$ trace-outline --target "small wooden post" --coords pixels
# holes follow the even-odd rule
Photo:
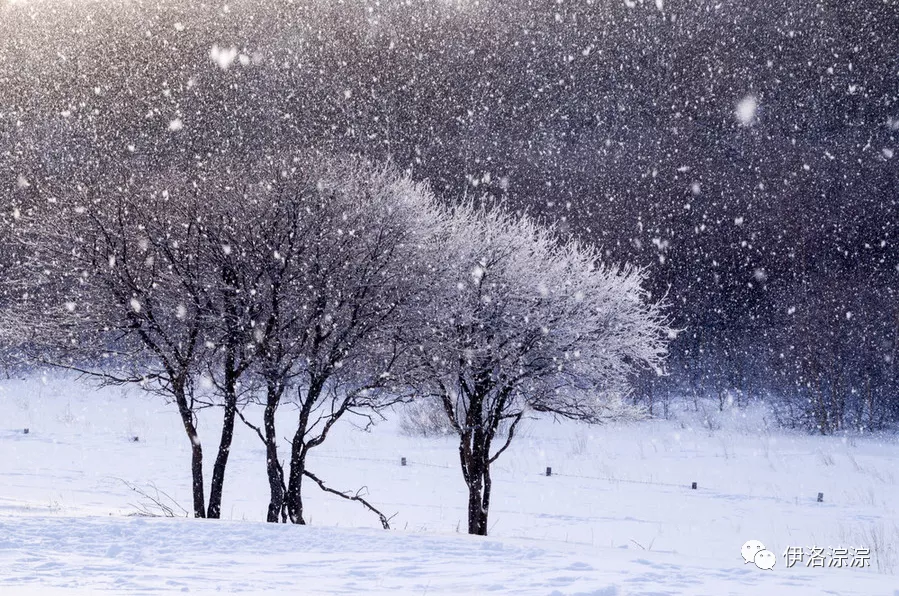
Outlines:
[[[406,466],[407,464],[407,462],[406,457],[401,457],[401,466]]]
[[[551,467],[547,467],[546,470],[546,476],[549,477],[552,475],[552,469]]]
[[[823,502],[824,495],[823,492],[819,492],[817,495],[817,502],[821,503],[822,502]]]
[[[30,431],[29,428],[24,428],[23,430],[23,434],[29,434]]]
[[[698,486],[697,482],[693,481],[691,485],[691,489],[695,490],[699,487]]]

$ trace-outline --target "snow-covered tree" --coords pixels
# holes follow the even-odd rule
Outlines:
[[[468,532],[486,535],[491,492],[491,465],[510,447],[521,419],[529,412],[541,412],[593,423],[634,413],[624,404],[630,374],[639,367],[661,368],[668,330],[660,303],[651,301],[641,286],[645,274],[637,268],[604,266],[596,249],[572,240],[563,240],[530,219],[466,205],[453,209],[440,242],[443,259],[434,278],[435,290],[419,308],[421,335],[416,385],[421,396],[437,399],[459,440],[460,464],[469,493]],[[495,441],[502,426],[506,430],[500,441]]]
[[[399,398],[397,379],[407,371],[405,358],[413,336],[403,328],[407,311],[426,289],[440,210],[430,192],[388,166],[377,166],[352,158],[321,158],[292,152],[240,161],[221,156],[199,161],[191,169],[121,173],[112,163],[86,168],[82,178],[64,186],[49,182],[31,191],[26,229],[18,238],[30,250],[31,294],[19,306],[35,333],[34,354],[40,361],[84,372],[107,383],[136,383],[169,397],[178,405],[193,452],[194,515],[219,518],[227,465],[237,417],[256,429],[264,443],[271,495],[268,519],[303,523],[302,481],[305,476],[330,491],[323,481],[305,467],[308,451],[323,443],[334,424],[347,413],[365,416]],[[198,408],[222,406],[221,433],[206,504],[203,477],[203,452],[196,425]],[[291,402],[299,412],[291,444],[287,476],[278,455],[275,415],[282,400]],[[256,398],[265,404],[262,426],[256,426],[243,415],[242,406]]]
[[[325,489],[324,483],[305,466],[310,450],[322,444],[335,423],[345,415],[370,416],[371,412],[400,398],[398,379],[408,371],[406,356],[412,343],[404,329],[407,311],[421,296],[433,257],[427,252],[435,246],[431,239],[439,213],[428,190],[386,166],[374,166],[352,158],[332,158],[299,164],[293,176],[306,180],[287,191],[275,190],[270,196],[279,197],[278,218],[260,236],[268,242],[267,250],[255,251],[255,268],[265,278],[264,305],[257,319],[260,353],[254,371],[265,388],[264,428],[255,427],[266,446],[271,499],[268,512],[269,522],[285,516],[293,523],[303,523],[302,478],[308,477]],[[291,402],[298,411],[290,446],[289,469],[286,478],[278,456],[274,417],[282,400]]]
[[[311,216],[312,195],[317,183],[309,161],[286,155],[278,159],[268,158],[257,164],[252,175],[241,171],[241,177],[252,178],[253,183],[244,190],[245,196],[226,201],[217,218],[229,222],[218,230],[215,258],[227,266],[234,291],[224,296],[229,304],[223,308],[217,335],[221,351],[227,356],[209,371],[218,386],[224,388],[235,413],[259,435],[266,447],[266,469],[270,487],[270,499],[267,516],[268,522],[286,521],[285,493],[286,485],[277,447],[276,414],[286,391],[292,390],[304,358],[302,335],[306,328],[303,296],[309,289],[303,265],[309,257],[309,238],[316,218]],[[264,405],[262,426],[253,424],[238,407],[237,382],[240,378],[245,393]]]
[[[22,216],[28,224],[20,227],[18,238],[29,250],[30,292],[22,297],[17,308],[33,333],[27,339],[34,361],[80,370],[105,383],[138,383],[149,390],[163,394],[176,404],[192,449],[193,514],[198,517],[207,516],[203,484],[203,452],[197,429],[194,384],[203,352],[202,299],[205,272],[196,257],[203,235],[198,214],[199,202],[172,196],[161,179],[135,175],[122,177],[117,185],[88,184],[75,180],[64,186],[48,182],[36,187]]]
[[[27,239],[33,248],[31,268],[42,289],[29,308],[35,327],[52,330],[37,342],[46,361],[83,371],[105,382],[123,383],[136,382],[175,401],[192,447],[192,467],[195,517],[220,517],[225,478],[239,402],[251,385],[245,375],[258,356],[260,338],[253,323],[262,310],[265,271],[247,255],[264,242],[266,230],[277,228],[278,216],[270,210],[270,188],[281,172],[281,165],[263,157],[239,163],[222,156],[200,161],[189,170],[145,171],[124,174],[115,186],[97,180],[60,187],[49,185],[36,193],[45,198],[27,213],[35,228]],[[203,477],[203,452],[196,425],[197,409],[221,405],[223,413],[220,438],[206,504]],[[109,178],[116,166],[107,164],[88,170],[99,178]]]

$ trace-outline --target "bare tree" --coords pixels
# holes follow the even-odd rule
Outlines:
[[[202,346],[201,290],[204,286],[202,267],[195,257],[202,235],[195,204],[174,199],[162,184],[131,176],[112,187],[76,184],[67,189],[46,187],[36,193],[48,199],[48,206],[31,209],[27,215],[32,223],[19,238],[29,248],[32,291],[24,306],[29,325],[40,337],[32,338],[40,361],[84,372],[107,384],[135,383],[172,399],[177,406],[192,452],[193,515],[206,517],[203,481],[203,452],[197,429],[196,413],[200,405],[194,394],[193,377],[198,371]]]
[[[220,517],[225,474],[237,419],[242,405],[264,393],[263,428],[255,427],[265,444],[271,497],[267,519],[303,523],[302,480],[304,476],[337,495],[305,467],[309,450],[323,443],[334,424],[347,414],[360,416],[367,425],[374,411],[401,398],[396,389],[400,364],[410,344],[401,331],[404,309],[415,302],[431,259],[425,253],[439,213],[429,192],[388,167],[378,167],[353,159],[319,159],[289,154],[235,162],[213,157],[188,171],[125,174],[115,186],[100,180],[115,171],[70,185],[33,189],[32,229],[20,239],[31,252],[32,284],[43,289],[28,304],[32,327],[53,330],[39,339],[41,361],[91,374],[105,383],[135,383],[168,396],[178,405],[191,446],[195,517]],[[203,453],[196,425],[197,409],[221,405],[223,418],[207,505],[204,492]],[[299,410],[290,450],[290,475],[286,478],[279,458],[274,416],[284,398]],[[211,380],[212,390],[200,393],[195,385],[200,375]],[[358,492],[350,498],[371,507]]]
[[[220,273],[218,297],[210,304],[207,325],[212,331],[215,357],[207,364],[208,372],[224,399],[225,413],[222,440],[230,445],[236,415],[257,432],[266,446],[266,467],[271,494],[267,517],[270,522],[286,519],[284,469],[279,460],[275,422],[277,409],[285,392],[298,375],[304,356],[301,338],[308,313],[302,298],[307,291],[308,282],[304,259],[308,256],[315,183],[310,158],[286,153],[278,158],[266,158],[234,168],[235,175],[221,192],[225,200],[218,201],[207,249],[211,251],[209,259]],[[249,421],[240,410],[239,395],[241,387],[248,400],[257,400],[261,392],[264,408],[262,429]]]
[[[509,448],[520,422],[529,410],[595,423],[634,412],[624,403],[631,371],[644,365],[658,370],[664,357],[667,326],[659,304],[651,302],[641,286],[643,271],[628,267],[608,267],[601,264],[599,251],[572,241],[562,241],[527,218],[464,205],[454,210],[446,227],[441,252],[443,256],[434,291],[421,308],[420,368],[416,382],[421,395],[437,399],[458,438],[462,473],[469,490],[468,532],[486,536],[491,492],[490,466]],[[502,444],[494,445],[499,428],[508,425]]]
[[[33,268],[45,288],[52,288],[34,307],[35,318],[50,322],[57,332],[52,342],[43,341],[51,363],[79,370],[111,383],[139,382],[146,388],[167,395],[176,403],[192,447],[194,516],[220,518],[224,481],[242,389],[241,379],[257,357],[259,340],[253,326],[260,310],[259,289],[265,286],[263,273],[248,265],[246,251],[271,221],[260,208],[271,168],[265,159],[237,167],[223,157],[196,164],[193,171],[129,174],[117,185],[81,184],[69,189],[53,189],[53,208],[38,210],[32,219],[39,223],[30,237],[34,256]],[[216,405],[223,406],[221,436],[212,471],[208,507],[205,502],[201,445],[196,424],[197,410]],[[195,380],[202,374],[213,380],[213,390],[199,397],[195,392]]]
[[[214,168],[210,168],[189,185],[178,190],[204,205],[202,218],[203,244],[198,248],[197,259],[204,267],[207,283],[202,292],[202,319],[206,349],[203,368],[224,408],[219,445],[213,467],[207,515],[220,518],[226,470],[233,440],[235,424],[241,404],[247,401],[256,387],[247,374],[260,354],[260,345],[264,344],[270,330],[258,324],[265,315],[266,297],[269,292],[271,267],[280,260],[277,248],[272,246],[273,235],[282,232],[279,221],[281,196],[272,196],[272,186],[286,176],[282,172],[283,163],[263,156],[237,163],[224,159],[213,160]]]
[[[325,441],[334,424],[347,414],[360,417],[368,424],[374,411],[399,399],[397,375],[406,371],[401,365],[411,344],[401,330],[407,308],[414,304],[425,287],[422,281],[431,258],[426,255],[439,213],[428,190],[386,166],[375,166],[350,158],[306,162],[306,188],[288,184],[289,196],[275,190],[272,196],[280,196],[277,224],[264,234],[268,249],[256,252],[256,261],[267,261],[264,316],[258,318],[261,351],[255,370],[266,390],[263,429],[248,422],[265,442],[271,497],[267,520],[287,519],[303,524],[302,478],[309,477],[324,489],[324,482],[307,469],[307,454]],[[287,477],[279,460],[274,416],[283,399],[299,410],[291,442]]]

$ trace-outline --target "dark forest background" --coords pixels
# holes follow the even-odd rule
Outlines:
[[[899,212],[899,3],[894,0],[626,1],[516,0],[376,2],[364,0],[188,2],[30,1],[0,3],[0,194],[8,211],[61,181],[79,189],[114,188],[129,169],[153,172],[195,167],[213,155],[247,156],[298,148],[357,153],[408,168],[449,202],[473,197],[528,211],[604,248],[608,259],[649,267],[653,294],[668,297],[673,324],[683,330],[672,344],[668,376],[642,378],[633,397],[663,415],[672,397],[716,397],[722,406],[765,399],[785,424],[822,432],[882,428],[899,421]],[[735,109],[748,97],[759,105],[752,122],[740,122]]]

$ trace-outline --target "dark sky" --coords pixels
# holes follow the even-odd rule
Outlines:
[[[85,180],[82,164],[123,163],[142,169],[188,168],[213,152],[239,155],[299,147],[386,157],[430,182],[448,200],[481,196],[541,215],[607,249],[609,258],[648,265],[654,294],[667,293],[676,323],[688,330],[674,349],[695,354],[696,345],[729,337],[746,349],[776,350],[817,329],[839,339],[848,320],[866,327],[871,359],[894,348],[899,322],[895,292],[899,275],[899,2],[891,0],[568,1],[540,0],[386,3],[242,1],[228,3],[73,1],[0,3],[0,150],[5,186],[12,196],[24,178],[37,187],[46,176],[93,184],[115,184],[98,173]]]

